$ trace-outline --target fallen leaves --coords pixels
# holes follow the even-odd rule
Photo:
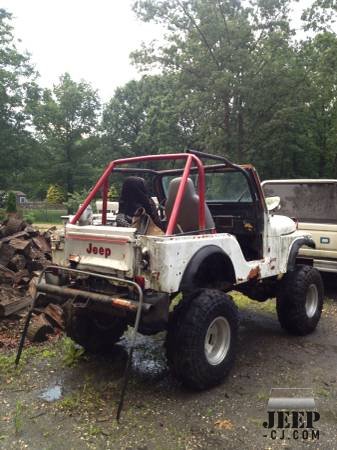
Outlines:
[[[234,424],[228,419],[222,419],[224,420],[219,420],[214,423],[214,426],[219,429],[226,430],[230,430],[234,428]]]

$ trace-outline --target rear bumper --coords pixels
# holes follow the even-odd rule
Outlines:
[[[110,307],[117,311],[134,312],[149,311],[152,305],[143,302],[143,292],[139,285],[133,281],[108,275],[76,269],[52,265],[46,267],[41,273],[38,280],[34,297],[36,299],[39,293],[44,293],[67,299],[72,298],[77,305],[84,307],[90,307],[90,304],[98,304]],[[46,275],[49,272],[53,273],[57,271],[59,275],[64,274],[85,275],[103,279],[127,286],[132,289],[136,296],[136,300],[122,298],[115,295],[104,294],[60,285],[48,282]]]

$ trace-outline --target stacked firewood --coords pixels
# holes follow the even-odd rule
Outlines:
[[[23,220],[13,215],[0,225],[0,319],[15,315],[19,317],[25,314],[25,309],[31,305],[34,294],[35,284],[41,270],[51,263],[51,232],[56,228],[54,227],[46,232],[42,233]],[[48,335],[61,332],[64,328],[63,317],[63,311],[60,306],[49,301],[47,305],[34,308],[33,315],[28,331],[28,338],[32,341],[41,341],[46,340]]]
[[[26,292],[29,283],[33,276],[47,265],[50,264],[51,256],[50,236],[49,232],[41,233],[21,219],[16,216],[11,216],[4,222],[0,226],[0,317],[6,317],[28,306],[31,300],[30,295]],[[8,292],[10,288],[15,288],[14,295],[9,297]],[[6,296],[3,292],[6,287]]]
[[[42,269],[50,263],[51,257],[50,235],[48,231],[42,234],[23,220],[16,217],[9,217],[0,227],[0,283],[10,283],[16,287],[28,284],[33,275],[33,273]]]

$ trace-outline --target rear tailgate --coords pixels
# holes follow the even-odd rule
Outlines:
[[[100,270],[112,272],[117,271],[127,272],[126,276],[133,276],[134,264],[134,256],[135,228],[126,228],[106,226],[82,226],[67,224],[65,236],[65,259],[79,263],[77,268],[99,268]]]

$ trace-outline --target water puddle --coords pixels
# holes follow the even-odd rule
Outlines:
[[[157,380],[164,378],[167,374],[167,366],[164,354],[163,345],[163,339],[161,338],[157,339],[152,336],[151,337],[138,335],[134,353],[133,356],[133,370],[142,376],[148,379]],[[129,342],[125,342],[127,348],[129,346]]]
[[[48,388],[39,395],[39,397],[46,401],[51,402],[58,400],[61,397],[62,393],[62,387],[59,385],[55,385]]]

